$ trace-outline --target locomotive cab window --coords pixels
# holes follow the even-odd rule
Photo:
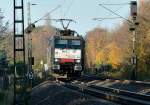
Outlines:
[[[69,42],[66,40],[56,39],[55,42],[57,44],[67,44]]]
[[[81,47],[81,41],[79,40],[69,40],[69,44],[68,47],[71,48],[76,49],[80,49]]]
[[[80,45],[80,40],[70,40],[70,43],[68,44],[73,45]]]
[[[55,42],[55,48],[66,48],[68,43],[68,40],[56,39]]]

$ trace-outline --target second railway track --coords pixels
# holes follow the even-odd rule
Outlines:
[[[63,80],[59,80],[59,84],[60,82],[63,86],[68,88],[71,89],[81,92],[85,94],[88,94],[95,97],[102,99],[108,100],[113,102],[118,103],[122,105],[150,105],[150,95],[139,94],[137,93],[124,90],[112,88],[108,87],[98,86],[92,84],[92,86],[90,83],[90,85],[86,83],[83,82],[85,81],[78,81],[77,79],[77,82],[67,82]]]

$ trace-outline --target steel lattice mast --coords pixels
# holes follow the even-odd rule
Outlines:
[[[23,92],[25,91],[19,91],[24,88],[24,86],[21,81],[23,81],[25,77],[25,75],[21,75],[21,76],[17,74],[18,71],[21,72],[25,71],[25,45],[24,30],[24,5],[23,0],[13,0],[14,2],[14,105],[19,104],[17,103],[25,105],[24,104],[25,102],[24,101],[25,97],[24,99]],[[20,70],[20,67],[19,69],[17,63],[20,62],[24,65],[24,67],[23,65]]]

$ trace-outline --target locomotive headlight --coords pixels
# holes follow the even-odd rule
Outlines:
[[[55,58],[55,62],[58,62],[60,60],[57,58]]]
[[[80,63],[82,61],[79,59],[75,61],[78,63]]]

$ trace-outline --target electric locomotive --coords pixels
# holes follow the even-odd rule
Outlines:
[[[78,35],[75,36],[75,34],[76,32],[69,29],[65,29],[63,30],[59,30],[59,34],[58,32],[57,35],[52,36],[49,41],[49,44],[47,57],[49,69],[54,73],[60,74],[62,75],[66,75],[67,73],[67,77],[79,77],[84,69],[84,47],[85,45],[83,37]]]

